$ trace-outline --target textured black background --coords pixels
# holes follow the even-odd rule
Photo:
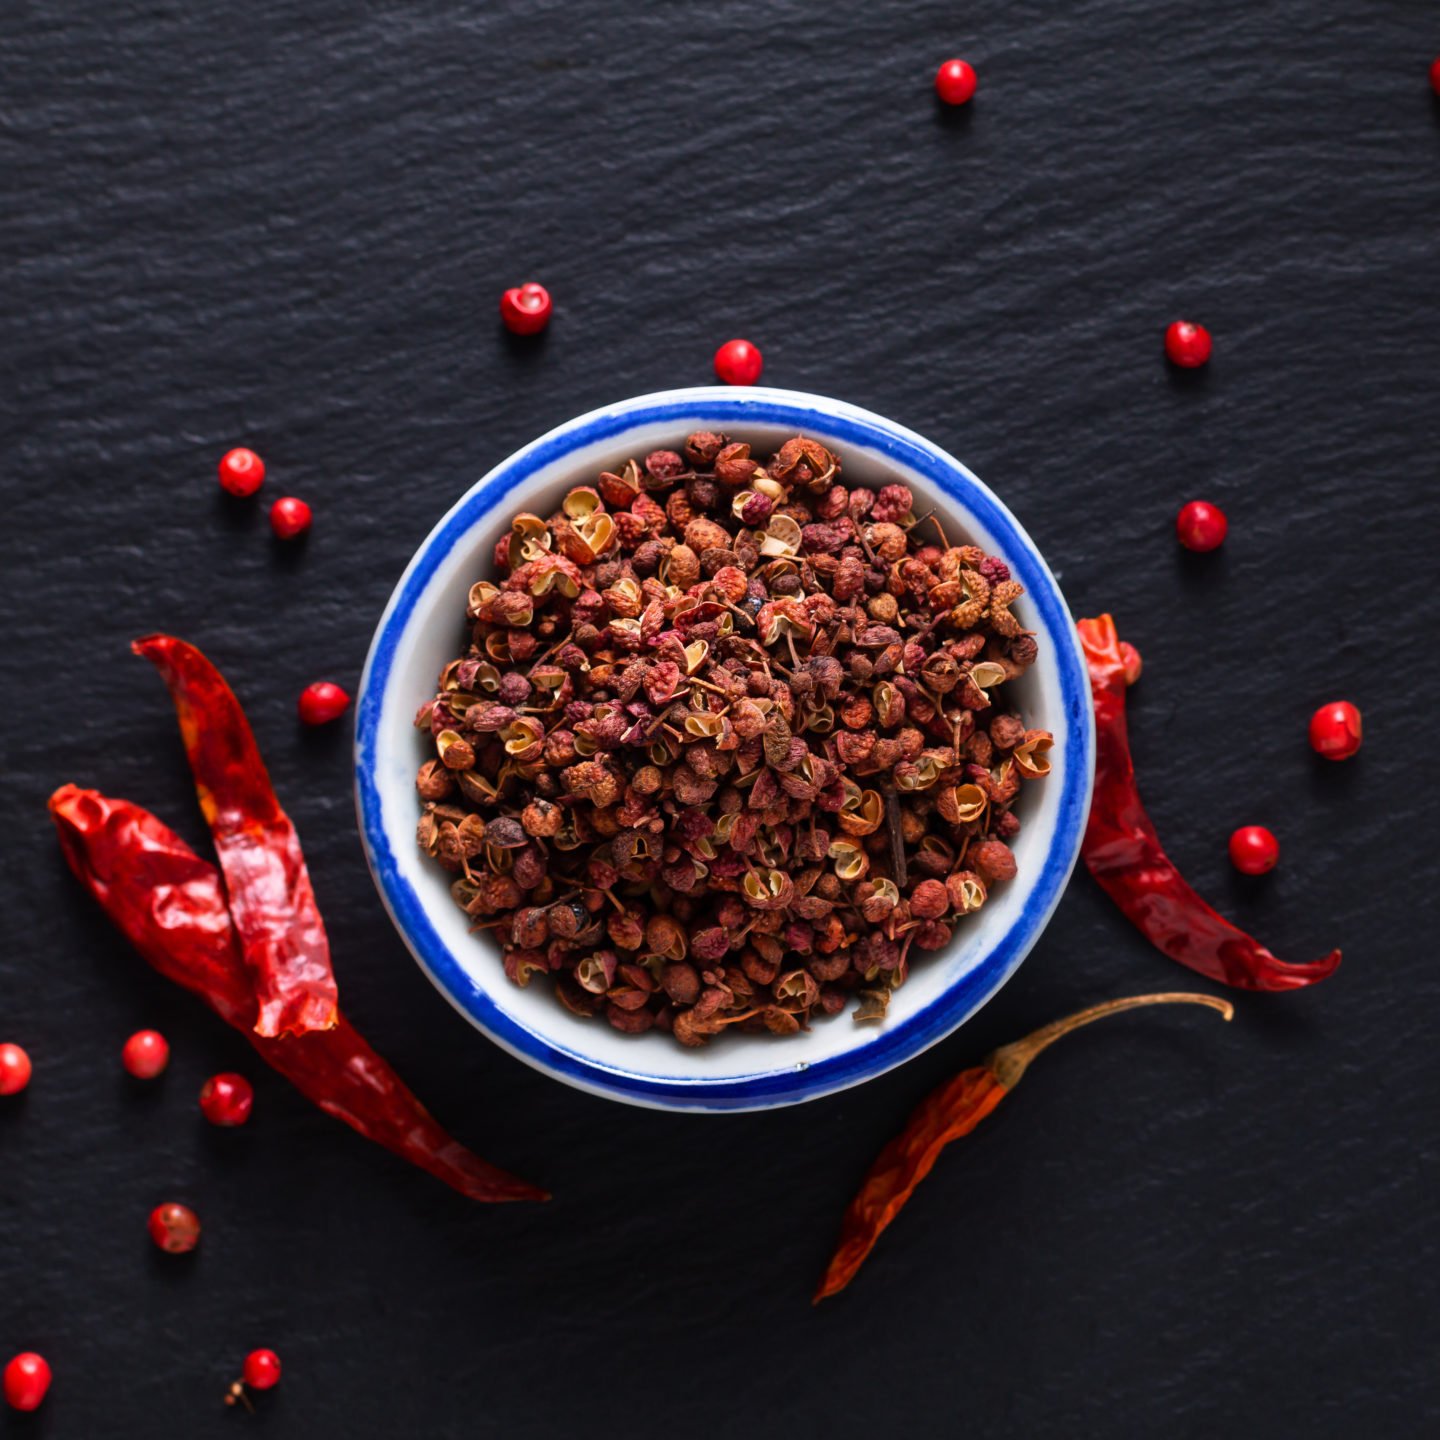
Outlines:
[[[43,1413],[0,1421],[15,1436],[404,1435],[1399,1435],[1436,1416],[1436,957],[1433,946],[1436,479],[1440,439],[1440,111],[1425,82],[1440,28],[1433,4],[1135,0],[1130,3],[479,5],[257,0],[11,0],[0,33],[4,608],[0,1032],[33,1052],[33,1087],[0,1107],[0,1351],[43,1350],[57,1377]],[[431,990],[385,922],[354,833],[346,730],[301,734],[293,696],[321,674],[353,686],[385,596],[430,523],[477,474],[549,425],[611,398],[707,379],[714,345],[740,332],[764,347],[767,381],[839,395],[911,424],[963,458],[1010,502],[1055,566],[1078,614],[1111,608],[1148,663],[1132,705],[1137,757],[1162,834],[1205,892],[1295,959],[1345,947],[1340,974],[1312,993],[1240,1001],[1232,1028],[1191,1013],[1134,1018],[1069,1042],[981,1132],[948,1155],[847,1296],[812,1312],[807,1302],[847,1196],[874,1152],[925,1090],[996,1043],[1089,999],[1185,983],[1080,877],[1024,971],[962,1035],[862,1091],[772,1114],[705,1119],[637,1111],[569,1091],[489,1047]],[[557,1193],[549,1207],[474,1207],[323,1117],[252,1059],[248,1046],[135,958],[64,872],[43,814],[48,790],[70,778],[145,802],[198,843],[203,837],[163,688],[126,642],[161,627],[201,643],[245,698],[283,799],[303,831],[349,1012],[462,1138]],[[232,443],[252,443],[271,466],[265,496],[298,492],[316,506],[315,532],[299,551],[272,542],[262,506],[222,499],[213,464]],[[1310,709],[1343,694],[1366,710],[1366,751],[1328,768],[1304,744]],[[234,1066],[255,1074],[256,1118],[235,1134],[206,1128],[193,1099],[205,1074]],[[540,344],[508,343],[494,316],[500,288],[534,276],[553,288],[557,315]],[[246,1349],[279,1349],[287,1376],[253,1421],[217,1403]],[[144,1234],[149,1207],[182,1196],[200,1209],[207,1235],[189,1262],[159,1256]],[[1179,553],[1169,528],[1178,503],[1199,494],[1224,504],[1232,539],[1209,559]],[[1253,820],[1279,832],[1282,868],[1257,884],[1230,873],[1224,837]],[[1166,372],[1160,330],[1181,313],[1212,327],[1216,359],[1198,378]],[[175,1059],[158,1087],[127,1084],[117,1050],[139,1025],[163,1028]],[[970,112],[939,114],[929,87],[936,62],[959,52],[980,69]]]

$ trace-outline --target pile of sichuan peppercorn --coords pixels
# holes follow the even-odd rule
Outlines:
[[[905,485],[845,486],[839,458],[813,439],[794,437],[763,463],[745,442],[703,432],[570,491],[554,515],[519,514],[494,551],[495,574],[468,592],[469,644],[416,717],[437,751],[419,770],[419,845],[452,874],[454,900],[501,944],[506,974],[519,986],[546,975],[567,1008],[635,1034],[657,1026],[692,1046],[730,1026],[788,1035],[857,999],[856,1020],[880,1019],[915,954],[944,947],[958,922],[1014,873],[1015,802],[1024,781],[1047,774],[1052,737],[1007,709],[1000,689],[1036,660],[1036,643],[1010,610],[1023,591],[1001,560],[948,540],[933,514],[916,519]]]

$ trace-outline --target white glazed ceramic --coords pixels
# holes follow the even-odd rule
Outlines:
[[[1093,775],[1094,733],[1085,668],[1066,603],[1039,552],[999,498],[958,462],[920,436],[879,416],[832,399],[773,389],[717,387],[670,391],[632,399],[568,421],[505,460],[466,492],[420,546],[392,596],[372,642],[357,707],[357,804],[368,861],[390,915],[420,965],[455,1007],[503,1048],[559,1079],[596,1094],[653,1107],[715,1111],[769,1108],[826,1095],[889,1070],[949,1034],[988,1000],[1020,964],[1052,915],[1078,856]],[[569,487],[657,448],[673,448],[699,428],[725,432],[767,453],[795,433],[812,434],[840,453],[847,482],[901,481],[913,489],[917,514],[934,506],[953,542],[963,536],[1006,561],[1027,592],[1014,611],[1039,641],[1039,662],[1008,689],[1030,723],[1053,731],[1052,775],[1025,790],[1015,851],[1020,874],[958,926],[952,944],[941,954],[917,955],[882,1024],[857,1025],[846,1011],[790,1038],[728,1033],[699,1049],[685,1049],[663,1032],[624,1036],[599,1019],[581,1020],[562,1007],[542,979],[522,990],[505,979],[494,942],[475,933],[449,894],[449,876],[421,853],[414,840],[419,811],[413,776],[426,754],[425,738],[413,726],[414,711],[434,693],[438,671],[463,648],[465,597],[472,582],[491,573],[491,549],[518,510],[549,513]]]

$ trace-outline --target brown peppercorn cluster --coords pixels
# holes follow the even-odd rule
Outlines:
[[[813,439],[794,437],[763,463],[745,442],[700,432],[570,491],[554,515],[519,514],[494,551],[495,580],[478,580],[468,595],[469,644],[416,716],[437,752],[419,770],[419,845],[454,875],[454,900],[501,944],[506,973],[518,986],[547,974],[566,1007],[634,1034],[658,1027],[695,1046],[729,1026],[788,1035],[857,999],[856,1020],[881,1019],[915,952],[936,951],[1017,867],[1008,843],[1021,827],[1013,807],[1024,781],[1047,775],[1052,737],[1009,712],[996,692],[1036,660],[1036,642],[1011,611],[1022,590],[1001,560],[948,541],[934,516],[915,518],[906,486],[844,486],[839,458]]]

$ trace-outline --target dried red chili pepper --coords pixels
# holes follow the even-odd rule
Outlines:
[[[1210,979],[1239,988],[1278,992],[1308,986],[1332,974],[1342,959],[1338,949],[1314,963],[1292,963],[1281,960],[1206,904],[1181,876],[1160,845],[1156,831],[1138,795],[1129,744],[1125,707],[1126,675],[1124,658],[1112,616],[1080,620],[1077,626],[1089,669],[1097,728],[1097,751],[1094,796],[1081,853],[1092,875],[1139,930],[1164,954]]]
[[[814,1304],[847,1287],[883,1232],[889,1226],[948,1143],[969,1133],[1017,1086],[1031,1061],[1044,1049],[1071,1031],[1111,1015],[1145,1006],[1176,1003],[1201,1005],[1218,1011],[1227,1022],[1234,1014],[1229,1001],[1201,994],[1174,992],[1129,997],[1101,1003],[1040,1028],[1018,1041],[996,1050],[979,1065],[963,1071],[931,1093],[913,1112],[901,1133],[884,1148],[867,1173],[842,1222],[840,1241],[814,1297]]]
[[[128,802],[66,784],[48,802],[70,868],[151,966],[202,998],[222,1019],[245,1034],[261,1057],[325,1111],[471,1198],[484,1201],[543,1200],[548,1194],[475,1156],[441,1128],[394,1072],[344,1017],[337,1014],[334,1029],[281,1038],[264,1038],[253,1028],[257,1002],[218,872],[150,813]]]
[[[268,1038],[329,1028],[337,1023],[337,990],[331,967],[329,946],[295,828],[279,804],[243,710],[224,678],[200,651],[173,636],[153,635],[134,642],[133,650],[153,662],[170,688],[203,813],[211,829],[229,897],[230,909],[259,1002],[254,1028]]]

